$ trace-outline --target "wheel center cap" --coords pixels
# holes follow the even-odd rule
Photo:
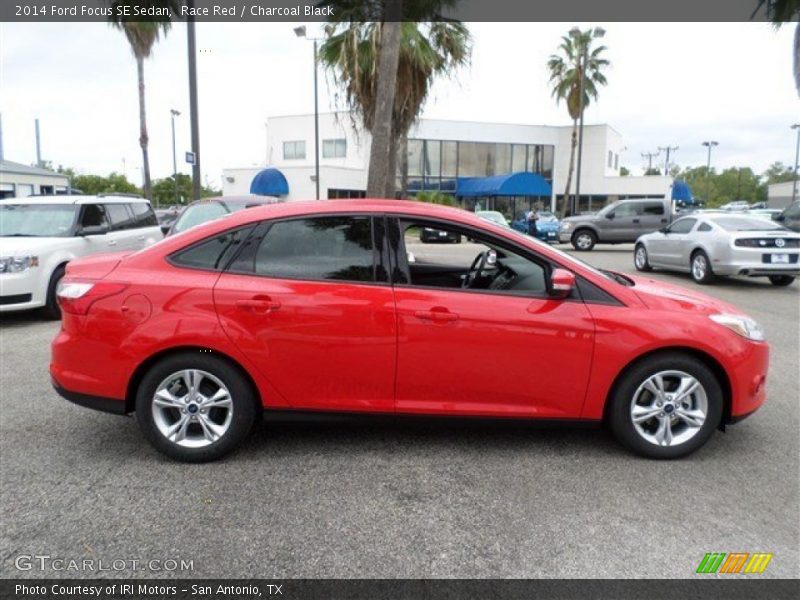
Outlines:
[[[664,412],[668,414],[673,412],[674,411],[674,407],[671,403],[667,403],[664,407]]]
[[[198,405],[194,403],[192,403],[188,405],[187,409],[189,413],[193,414],[197,413],[198,409]]]

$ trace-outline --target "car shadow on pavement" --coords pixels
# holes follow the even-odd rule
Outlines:
[[[21,327],[39,323],[53,323],[54,321],[45,317],[39,310],[29,310],[25,311],[0,313],[0,329],[8,327]]]

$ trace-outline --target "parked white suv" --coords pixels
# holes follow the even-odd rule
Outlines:
[[[163,237],[155,214],[147,199],[114,195],[100,196],[48,196],[0,201],[0,312],[13,311],[43,307],[46,315],[58,319],[60,313],[55,294],[57,285],[64,273],[66,264],[75,258],[103,252],[134,251],[155,243]]]

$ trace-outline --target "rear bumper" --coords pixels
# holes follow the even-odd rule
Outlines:
[[[123,415],[127,413],[125,401],[120,400],[85,394],[78,392],[70,391],[62,387],[57,381],[55,377],[51,377],[51,381],[54,388],[57,393],[67,400],[81,406],[108,413]]]

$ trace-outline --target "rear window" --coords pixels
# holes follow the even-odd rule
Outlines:
[[[149,227],[158,225],[158,220],[155,213],[149,204],[144,202],[140,202],[138,203],[132,203],[130,207],[134,215],[136,227]]]
[[[763,219],[748,217],[715,217],[712,221],[727,231],[735,232],[740,231],[771,231],[784,229],[782,226]]]
[[[170,262],[179,266],[208,270],[221,270],[236,252],[240,245],[247,237],[253,227],[249,226],[221,234],[195,244],[186,249],[178,251],[170,257]]]

